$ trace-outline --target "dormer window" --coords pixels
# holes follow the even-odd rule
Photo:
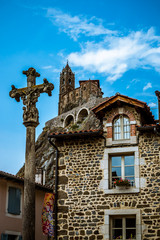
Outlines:
[[[129,139],[130,139],[130,122],[128,117],[121,115],[119,117],[114,120],[113,128],[114,127],[113,131],[114,137],[113,135],[114,139],[114,140]]]

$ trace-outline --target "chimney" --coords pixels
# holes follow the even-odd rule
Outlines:
[[[158,116],[159,122],[160,125],[160,91],[155,91],[155,93],[158,99],[158,115],[159,117]]]
[[[35,182],[40,184],[45,185],[45,172],[44,168],[38,167],[36,168],[35,181]]]

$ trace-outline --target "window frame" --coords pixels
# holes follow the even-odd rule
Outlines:
[[[128,166],[126,167],[134,166],[134,176],[133,174],[134,180],[133,185],[129,186],[132,187],[134,187],[135,183],[135,158],[134,151],[133,153],[129,153],[117,154],[109,155],[109,166],[110,164],[109,169],[109,183],[110,189],[116,188],[113,185],[112,169],[112,157],[121,157],[121,178],[124,179],[125,179],[126,175],[125,174],[125,167]],[[125,165],[124,160],[125,162],[125,156],[134,156],[134,164],[132,165]],[[128,179],[127,177],[126,179]]]
[[[1,233],[1,238],[5,240],[6,239],[7,240],[9,236],[15,236],[16,240],[22,240],[22,233],[20,232],[9,231],[5,231],[5,233]]]
[[[129,140],[131,137],[130,128],[131,130],[130,124],[131,126],[130,121],[130,120],[128,116],[124,115],[118,115],[115,119],[114,117],[113,124],[113,137],[112,137],[114,141]],[[129,124],[125,125],[124,123],[124,119],[128,119]],[[129,127],[129,131],[124,131],[125,126],[128,127]],[[120,120],[120,125],[116,125],[115,122],[118,122],[116,121]],[[125,133],[129,133],[129,137],[125,137]],[[116,128],[119,128],[120,130],[120,132],[115,131]],[[118,136],[116,139],[115,135],[120,136],[120,139]]]
[[[102,161],[101,162],[101,169],[103,170],[104,176],[102,180],[101,179],[99,188],[103,190],[105,194],[115,194],[132,193],[136,193],[140,192],[140,163],[138,146],[134,146],[130,147],[121,147],[105,148],[104,151],[104,156]],[[109,181],[110,179],[110,174],[109,176],[110,170],[110,156],[116,154],[123,154],[134,153],[135,159],[135,185],[134,187],[130,187],[122,190],[114,188],[110,189]]]
[[[141,215],[141,210],[139,209],[117,209],[107,210],[108,209],[104,210],[104,225],[101,225],[100,228],[100,232],[104,237],[105,240],[111,240],[110,228],[111,224],[111,219],[113,216],[117,216],[121,217],[122,216],[126,216],[130,217],[131,215],[135,215],[136,217],[136,240],[141,240],[142,238],[142,229],[144,226],[143,224],[142,226]]]
[[[110,216],[110,236],[111,240],[114,240],[113,235],[113,229],[117,229],[119,228],[113,228],[113,220],[116,219],[122,219],[122,227],[118,227],[120,228],[118,229],[122,229],[122,240],[126,240],[126,229],[127,229],[129,228],[126,228],[126,219],[129,218],[134,218],[136,223],[136,215],[112,215],[114,216]],[[129,229],[135,229],[136,231],[136,225],[135,223],[135,227],[131,228],[131,226]],[[135,238],[132,240],[136,240],[136,238]]]

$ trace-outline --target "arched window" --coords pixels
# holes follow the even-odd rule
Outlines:
[[[74,123],[74,119],[72,115],[70,115],[66,117],[64,126],[66,127]]]
[[[129,139],[130,137],[130,122],[128,117],[121,115],[119,117],[114,120],[114,126],[113,124],[114,128],[113,130],[114,136],[114,140]]]
[[[78,121],[83,121],[87,118],[88,114],[88,113],[87,109],[82,109],[78,114]]]

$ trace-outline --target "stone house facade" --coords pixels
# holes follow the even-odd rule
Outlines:
[[[23,179],[13,175],[0,171],[0,239],[3,240],[21,240],[22,238],[22,228],[23,208],[23,187],[24,181]],[[48,239],[46,235],[45,237],[42,232],[42,228],[41,217],[44,198],[46,192],[52,192],[52,189],[46,187],[40,184],[36,184],[36,191],[35,195],[36,207],[36,212],[35,235],[35,240],[40,240],[38,239],[44,240]]]
[[[117,239],[156,240],[160,239],[160,161],[159,157],[160,141],[158,126],[148,106],[143,102],[118,94],[97,105],[92,110],[103,124],[102,130],[96,130],[82,131],[63,133],[54,133],[50,134],[50,139],[56,139],[56,145],[59,151],[59,179],[65,179],[65,181],[60,181],[58,187],[59,191],[58,204],[58,239],[102,239],[106,240]],[[119,179],[126,178],[130,180],[130,187],[121,189],[117,189],[114,183],[115,179]]]

